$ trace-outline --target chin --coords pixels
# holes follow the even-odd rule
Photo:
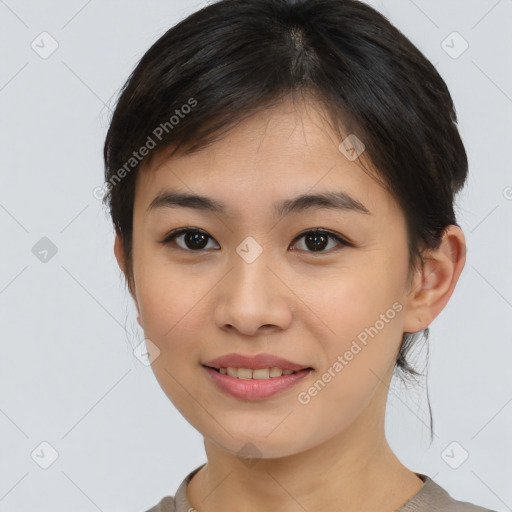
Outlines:
[[[260,459],[270,459],[281,458],[291,456],[301,451],[298,447],[297,443],[298,439],[288,436],[285,439],[278,435],[271,434],[269,437],[268,432],[246,433],[245,434],[234,432],[226,426],[229,432],[234,435],[230,438],[228,433],[223,439],[215,439],[208,436],[209,440],[222,450],[247,461],[248,467],[254,464]],[[287,442],[294,443],[288,446]]]

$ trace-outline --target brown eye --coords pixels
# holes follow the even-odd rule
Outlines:
[[[329,246],[329,239],[335,240],[340,246],[350,246],[351,244],[336,234],[325,230],[310,230],[299,235],[295,240],[304,239],[303,247],[298,249],[308,252],[319,253],[330,252],[332,246],[327,250],[324,249]]]
[[[208,242],[211,237],[205,232],[201,230],[190,228],[181,228],[171,232],[161,243],[167,245],[173,242],[181,249],[191,251],[200,251],[207,248]],[[180,243],[176,242],[174,241],[180,240]]]

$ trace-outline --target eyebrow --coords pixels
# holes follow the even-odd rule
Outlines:
[[[367,215],[372,215],[370,211],[359,201],[343,191],[326,191],[321,193],[311,194],[303,194],[291,199],[282,200],[274,204],[274,210],[277,215],[281,217],[291,213],[302,212],[312,208],[323,208],[337,210],[354,212]],[[194,194],[178,192],[169,190],[162,190],[151,202],[147,208],[146,213],[162,208],[173,208],[177,207],[188,208],[216,213],[225,215],[228,210],[227,205],[215,199],[206,196]]]

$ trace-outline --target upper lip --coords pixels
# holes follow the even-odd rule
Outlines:
[[[292,362],[283,358],[275,356],[271,354],[264,353],[253,355],[247,355],[234,353],[230,353],[202,363],[203,365],[219,369],[220,368],[226,368],[230,367],[235,368],[242,368],[253,369],[277,367],[281,369],[289,369],[295,371],[299,371],[306,368],[311,368],[310,366]]]

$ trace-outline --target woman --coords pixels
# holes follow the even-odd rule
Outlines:
[[[481,507],[457,501],[426,475],[415,473],[401,463],[386,441],[384,422],[388,386],[395,371],[403,377],[418,375],[405,356],[449,301],[465,263],[465,239],[453,212],[454,199],[466,181],[468,164],[449,91],[434,67],[411,42],[374,9],[354,0],[221,0],[189,16],[162,36],[143,57],[120,94],[105,143],[106,197],[116,231],[115,254],[136,305],[153,371],[164,392],[192,426],[204,436],[207,462],[187,475],[176,493],[151,508],[151,512],[285,511],[484,511]]]

